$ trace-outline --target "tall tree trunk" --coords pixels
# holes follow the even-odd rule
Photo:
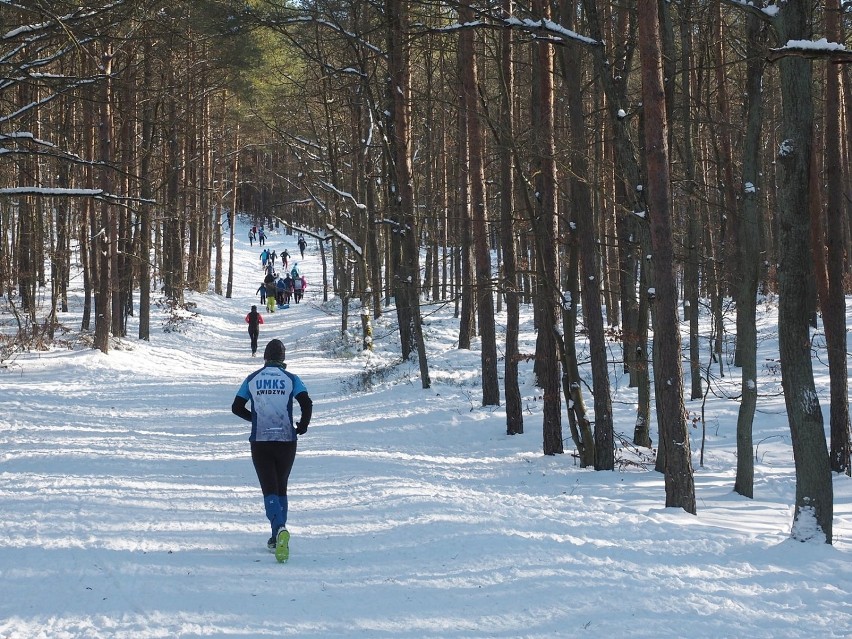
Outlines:
[[[498,149],[501,199],[500,204],[500,234],[502,245],[502,270],[506,309],[506,327],[504,373],[504,386],[507,434],[519,434],[524,433],[521,397],[518,379],[520,307],[519,299],[515,231],[513,219],[515,191],[512,149],[514,144],[514,115],[513,100],[515,83],[513,58],[514,52],[514,36],[511,29],[504,29],[500,36],[500,77],[502,84]],[[513,0],[503,0],[501,9],[505,19],[513,14]]]
[[[56,204],[56,241],[53,255],[51,257],[51,293],[54,316],[57,309],[68,313],[67,290],[69,277],[71,252],[70,247],[70,235],[71,211],[66,200]],[[58,176],[58,182],[61,188],[67,188],[69,181],[67,166],[63,166]]]
[[[781,144],[777,157],[780,234],[779,261],[779,347],[781,359],[782,383],[791,432],[796,474],[796,503],[791,537],[802,541],[822,536],[827,544],[832,542],[833,489],[822,415],[814,383],[809,326],[811,307],[806,292],[812,275],[809,245],[809,197],[813,118],[811,61],[795,56],[786,56],[779,61],[782,99]],[[811,3],[807,0],[789,0],[781,5],[777,20],[780,43],[811,38]]]
[[[624,369],[630,376],[630,386],[638,388],[638,404],[634,434],[634,444],[650,447],[650,374],[648,364],[648,316],[646,288],[648,263],[643,257],[649,253],[647,224],[641,217],[646,209],[636,151],[630,136],[631,117],[623,108],[631,103],[627,91],[636,36],[635,10],[632,6],[618,7],[616,19],[618,37],[608,60],[604,46],[593,47],[592,54],[596,76],[602,87],[612,131],[612,152],[615,162],[616,181],[614,194],[617,213],[616,225],[619,255],[619,283],[622,319],[623,350],[625,354]],[[596,0],[583,0],[591,36],[600,41],[612,42],[613,38],[603,31]],[[642,296],[637,295],[637,282]]]
[[[700,218],[696,213],[699,204],[695,201],[696,163],[693,142],[698,137],[696,128],[693,123],[693,33],[692,0],[686,0],[680,4],[680,15],[681,67],[680,71],[681,97],[681,118],[684,177],[682,204],[685,210],[683,216],[687,221],[687,256],[684,277],[685,316],[689,323],[689,355],[691,387],[691,400],[700,399],[703,394],[700,361],[699,324],[699,266],[701,250]]]
[[[497,364],[496,329],[495,324],[491,256],[488,241],[488,229],[485,190],[485,177],[483,153],[482,127],[479,116],[477,84],[477,61],[474,43],[474,30],[465,28],[460,35],[459,52],[464,63],[462,67],[462,85],[464,110],[466,114],[469,161],[471,227],[475,253],[475,296],[481,348],[482,386],[482,406],[498,406],[500,397]],[[458,14],[462,22],[473,21],[473,14],[469,0],[464,0]]]
[[[133,277],[130,261],[133,223],[130,218],[130,209],[126,207],[115,207],[110,234],[115,248],[112,255],[113,289],[112,333],[123,338],[127,335],[127,318],[132,312]],[[131,125],[131,116],[127,113],[123,119],[119,111],[120,125],[113,135],[117,138],[115,165],[122,168],[114,186],[121,193],[127,194],[131,193],[129,177],[135,169],[133,159],[135,151],[135,137]],[[134,90],[137,78],[133,76],[119,83],[116,104],[136,105]]]
[[[368,271],[371,278],[369,283],[372,290],[371,306],[373,320],[378,319],[382,314],[382,305],[381,301],[383,288],[381,256],[384,243],[381,236],[381,226],[376,224],[368,234],[366,246],[367,253]],[[375,179],[367,179],[365,184],[367,211],[375,211],[378,205],[379,197],[377,191]]]
[[[28,330],[32,328],[36,317],[37,262],[36,236],[36,209],[32,196],[22,195],[20,199],[17,229],[17,281],[22,309],[28,318]],[[37,163],[32,155],[27,155],[19,162],[17,178],[19,186],[23,187],[32,183]],[[28,84],[23,82],[18,85],[17,98],[20,104],[30,104],[36,100],[35,89]],[[35,130],[38,110],[33,109],[31,114],[25,117],[24,125],[30,130]],[[28,343],[33,335],[22,336]]]
[[[357,270],[357,292],[359,296],[362,340],[362,349],[366,351],[373,349],[372,301],[373,297],[372,286],[373,276],[370,272],[369,252],[371,249],[368,237],[374,233],[371,227],[371,223],[376,211],[367,204],[366,210],[360,210],[356,221],[355,236],[361,249],[361,254],[355,253],[358,258],[356,266]],[[358,161],[354,163],[351,179],[354,198],[358,203],[368,201],[369,185],[369,168],[372,163],[369,141],[372,137],[372,119],[367,112],[368,105],[363,97],[368,95],[369,87],[363,78],[362,84],[352,102],[352,147],[358,151]]]
[[[741,400],[737,422],[737,465],[734,491],[749,498],[753,498],[754,468],[753,439],[753,420],[757,403],[757,346],[756,309],[761,257],[761,225],[759,192],[761,184],[761,134],[763,119],[761,84],[763,80],[764,53],[762,20],[749,14],[746,18],[747,43],[746,96],[746,126],[743,147],[743,170],[742,209],[738,234],[740,275],[737,296],[737,349],[740,358],[741,374]]]
[[[214,177],[216,184],[213,229],[213,234],[216,254],[215,261],[214,292],[219,295],[223,295],[223,252],[224,248],[222,231],[224,206],[225,186],[227,175],[227,170],[225,163],[226,135],[225,136],[227,105],[227,91],[222,91],[221,103],[219,112],[221,121],[217,137],[218,158],[214,172]]]
[[[90,330],[93,312],[97,313],[98,280],[98,245],[97,224],[94,199],[87,198],[82,202],[81,213],[81,255],[84,250],[85,256],[80,255],[84,273],[84,305],[81,326],[81,330]],[[96,148],[93,100],[83,105],[82,112],[82,141],[85,157],[92,161],[83,168],[83,182],[84,188],[90,189],[94,188],[94,165],[96,161]],[[88,59],[84,59],[84,71],[88,71],[89,64]]]
[[[850,65],[841,65],[841,88],[844,107],[841,111],[844,133],[844,165],[846,169],[846,177],[842,183],[843,198],[845,203],[845,210],[843,239],[844,253],[852,257],[852,180],[850,180],[850,171],[852,171],[852,107],[852,70],[849,69]],[[852,273],[852,259],[847,259],[844,272],[848,274]]]
[[[716,108],[720,125],[719,130],[715,132],[718,137],[721,165],[721,176],[720,185],[723,207],[721,219],[722,226],[720,251],[725,253],[718,256],[723,265],[718,275],[718,289],[720,297],[724,296],[729,289],[736,293],[736,287],[731,284],[737,280],[739,272],[737,262],[737,239],[738,227],[733,154],[729,123],[733,121],[730,111],[731,101],[728,90],[728,77],[724,45],[724,24],[721,8],[722,0],[715,0],[711,6],[713,11],[713,31],[712,40],[715,46]],[[721,330],[716,330],[717,344],[721,345],[723,337]],[[718,321],[718,327],[722,329],[722,322]],[[720,348],[715,351],[720,354]],[[721,317],[721,304],[719,314]]]
[[[649,357],[648,351],[651,304],[650,297],[647,293],[652,284],[652,266],[648,260],[641,260],[639,267],[639,290],[644,291],[639,299],[636,311],[637,315],[637,327],[639,332],[636,338],[637,348],[634,362],[637,393],[637,408],[633,439],[634,444],[648,448],[652,448],[652,442],[650,434],[651,416],[651,391]],[[640,235],[639,244],[643,246],[650,246],[648,225],[639,223],[636,227]]]
[[[100,205],[100,220],[99,237],[94,240],[99,245],[98,297],[96,301],[96,317],[94,346],[105,354],[109,352],[110,332],[112,325],[113,303],[113,281],[117,275],[113,272],[114,258],[113,254],[117,249],[117,228],[115,224],[115,215],[107,199]],[[102,60],[103,86],[101,98],[101,110],[99,123],[100,187],[105,193],[112,193],[112,175],[110,166],[112,159],[112,85],[111,80],[112,52],[106,51]]]
[[[579,252],[578,242],[572,242],[569,248],[565,281],[563,285],[567,298],[562,313],[563,334],[568,338],[557,341],[562,369],[562,390],[566,402],[569,427],[577,452],[580,464],[583,468],[596,466],[597,458],[595,451],[596,441],[586,407],[583,391],[583,383],[580,375],[575,339],[578,316],[578,306],[580,298],[579,281],[580,277]]]
[[[233,141],[231,172],[231,201],[228,213],[229,243],[229,250],[228,271],[225,297],[231,300],[233,289],[235,238],[236,210],[238,205],[239,163],[239,149],[241,142],[239,127],[236,127],[233,134],[234,142]]]
[[[153,188],[150,172],[150,168],[154,142],[154,108],[150,100],[145,100],[141,109],[141,132],[139,166],[141,203],[139,222],[139,253],[138,257],[140,294],[139,299],[139,316],[138,337],[142,340],[150,340],[151,253],[152,213]],[[146,43],[143,55],[143,81],[145,86],[153,85],[152,44]]]
[[[677,305],[677,291],[673,260],[673,245],[670,208],[671,202],[667,120],[662,65],[660,26],[656,0],[639,0],[639,36],[642,76],[642,92],[645,121],[644,130],[648,177],[648,198],[653,254],[656,317],[654,374],[656,390],[658,424],[660,435],[660,448],[665,457],[666,507],[679,507],[692,514],[696,513],[696,507],[689,438],[685,418],[679,323]]]
[[[163,262],[162,269],[165,295],[177,304],[182,303],[184,284],[183,255],[184,227],[180,180],[182,163],[177,100],[177,96],[169,96],[168,101],[168,128],[166,144],[166,180],[162,242],[163,248]]]
[[[410,353],[412,346],[417,350],[422,388],[429,388],[431,384],[423,335],[419,301],[420,295],[419,238],[414,196],[411,158],[410,99],[410,62],[408,36],[408,0],[385,0],[385,15],[388,25],[388,74],[387,93],[390,111],[388,140],[390,147],[390,203],[399,224],[400,259],[397,263],[398,270],[395,274],[397,311],[401,337],[409,343],[402,346],[403,354]]]
[[[458,109],[457,120],[458,125],[457,140],[457,149],[458,185],[456,190],[458,194],[456,206],[458,211],[457,222],[459,232],[455,234],[459,263],[459,328],[458,349],[470,350],[476,330],[476,299],[474,293],[474,256],[472,242],[471,211],[470,139],[468,133],[468,114],[463,105],[465,99],[463,86],[459,80],[460,101],[463,107]],[[459,53],[457,66],[460,78],[464,72],[464,66],[469,63]]]
[[[554,89],[553,84],[554,62],[552,47],[548,42],[533,42],[532,101],[530,116],[532,120],[531,147],[536,198],[533,214],[533,228],[536,235],[537,275],[536,300],[539,316],[536,356],[538,385],[543,389],[543,452],[547,455],[564,453],[561,420],[560,369],[556,344],[560,331],[558,320],[559,299],[558,295],[559,271],[556,256],[556,241],[558,230],[555,149]],[[534,0],[532,6],[533,15],[538,19],[550,20],[550,6],[545,0]]]
[[[206,91],[209,81],[207,70],[207,44],[203,45],[201,81],[201,85],[206,90],[201,96],[197,108],[199,121],[197,127],[199,134],[198,175],[197,179],[198,187],[197,191],[199,230],[196,278],[198,291],[207,292],[210,282],[210,276],[213,216],[212,193],[214,188],[213,177],[213,161],[211,107],[212,98]]]
[[[823,319],[826,335],[830,380],[830,467],[833,472],[852,474],[849,412],[844,281],[844,235],[841,231],[844,224],[844,207],[842,187],[844,179],[841,137],[842,102],[840,94],[841,82],[841,65],[826,63],[825,147],[825,182],[828,186],[827,193],[827,254],[828,298],[823,305]],[[826,13],[826,34],[830,42],[842,42],[840,0],[827,0]]]
[[[582,97],[581,66],[576,58],[569,61],[564,50],[562,57],[562,68],[567,96],[569,123],[571,134],[571,176],[570,183],[573,221],[575,222],[580,264],[580,288],[591,361],[594,408],[594,466],[596,470],[614,470],[615,459],[613,419],[601,294],[600,264],[601,260],[600,247],[604,244],[596,242],[595,212],[589,183],[591,179],[587,156],[586,129]],[[573,27],[573,20],[569,17],[577,14],[574,1],[565,2],[562,13],[569,29]],[[574,342],[574,333],[565,335],[566,340]]]

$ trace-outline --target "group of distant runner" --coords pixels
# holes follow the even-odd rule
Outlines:
[[[286,249],[281,253],[282,274],[275,271],[276,252],[265,249],[260,255],[261,263],[265,273],[263,280],[255,294],[260,296],[261,303],[265,304],[268,312],[275,312],[276,308],[288,308],[291,298],[295,304],[302,300],[304,292],[307,287],[307,281],[299,266],[298,262],[294,262],[289,270],[289,254]]]
[[[260,254],[260,260],[265,276],[254,294],[260,296],[260,303],[265,306],[268,313],[289,308],[291,300],[298,305],[302,299],[308,283],[297,262],[290,265],[291,255],[285,247],[279,255],[275,250],[264,247]],[[256,355],[260,324],[264,323],[263,318],[257,310],[257,306],[253,305],[250,312],[245,317],[251,342],[252,357]],[[267,235],[262,226],[258,227],[253,226],[249,231],[249,240],[251,245],[256,238],[261,246],[266,242]],[[297,242],[303,259],[307,242],[301,233]],[[280,273],[275,270],[275,263],[279,258],[282,268]]]
[[[248,232],[248,237],[251,247],[256,240],[260,246],[264,246],[267,238],[267,234],[263,226],[252,226]],[[300,234],[297,242],[301,255],[302,259],[304,259],[304,255],[307,243],[303,235]]]
[[[248,237],[251,247],[256,240],[260,246],[265,245],[266,237],[266,233],[263,227],[252,226],[249,230]]]
[[[295,264],[289,272],[285,270],[283,276],[272,271],[268,271],[256,292],[260,297],[261,304],[266,304],[267,312],[275,312],[276,308],[281,309],[288,308],[291,298],[295,304],[302,300],[304,292],[307,286],[307,279],[297,270],[299,265]]]

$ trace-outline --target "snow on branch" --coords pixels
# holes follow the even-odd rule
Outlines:
[[[72,22],[84,21],[100,14],[111,11],[126,4],[125,0],[119,0],[96,8],[79,7],[70,13],[59,16],[53,16],[51,20],[19,26],[0,34],[0,41],[6,41],[18,38],[23,35],[38,33],[55,27],[59,25],[65,25]],[[0,7],[6,6],[15,9],[16,5],[8,0],[0,0]]]
[[[330,223],[326,223],[326,227],[333,236],[347,245],[360,257],[363,257],[363,250],[354,240]]]
[[[565,40],[571,40],[589,45],[600,45],[601,42],[568,29],[553,21],[544,19],[541,20],[519,19],[511,17],[503,21],[507,26],[521,28],[528,31],[534,32],[539,31],[547,33],[549,35],[554,35]]]
[[[845,44],[830,42],[823,38],[815,41],[807,40],[790,40],[782,47],[770,49],[767,55],[769,61],[773,62],[785,57],[794,56],[815,59],[827,60],[833,63],[844,64],[852,63],[852,51],[846,49]]]
[[[537,34],[543,34],[555,38],[554,44],[562,44],[571,41],[593,46],[599,46],[601,42],[592,38],[584,36],[553,21],[544,19],[536,20],[526,18],[522,19],[511,16],[506,18],[491,17],[488,21],[482,20],[451,24],[430,30],[440,32],[451,32],[466,29],[488,28],[493,29],[501,29],[506,28],[517,29]]]
[[[6,115],[0,116],[0,124],[4,124],[22,116],[30,111],[49,103],[61,96],[61,92],[54,92],[37,101],[34,101],[22,106],[15,111]],[[99,78],[85,78],[69,84],[62,90],[66,92],[79,87],[99,81]]]
[[[325,181],[320,181],[319,184],[325,188],[333,192],[342,198],[350,200],[355,206],[357,208],[361,210],[366,210],[367,206],[359,201],[350,193],[342,190],[330,183]]]
[[[86,159],[58,146],[51,141],[38,138],[31,132],[20,131],[7,134],[0,134],[0,155],[6,156],[23,155],[39,158],[57,158],[72,164],[93,167],[99,167],[106,166],[103,161]],[[9,142],[18,144],[7,146],[3,144]],[[29,145],[21,144],[24,142]]]
[[[765,21],[770,21],[778,15],[779,11],[779,7],[774,4],[763,6],[750,0],[723,0],[726,4],[731,5],[752,13],[759,18]]]
[[[293,206],[304,205],[312,203],[314,199],[308,198],[303,198],[301,199],[297,199],[289,200],[282,202],[275,203],[271,205],[273,208],[278,207]]]
[[[271,217],[290,229],[295,232],[312,237],[321,242],[325,242],[333,238],[331,235],[320,234],[310,229],[287,221],[280,217],[273,215]]]
[[[95,199],[109,201],[115,203],[133,203],[156,204],[156,200],[123,196],[106,192],[102,189],[69,188],[26,186],[20,187],[0,187],[0,197],[32,196],[41,197],[91,197]]]

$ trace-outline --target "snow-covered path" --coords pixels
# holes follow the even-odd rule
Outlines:
[[[311,429],[300,441],[290,495],[291,561],[279,566],[264,545],[269,532],[248,451],[247,425],[229,412],[239,382],[262,362],[251,358],[244,318],[262,276],[257,248],[238,241],[234,297],[191,295],[198,314],[172,333],[153,327],[150,344],[128,339],[107,357],[88,348],[22,355],[0,375],[0,638],[184,637],[549,637],[761,638],[852,637],[852,492],[848,478],[836,478],[835,547],[787,541],[794,481],[785,419],[775,403],[760,414],[760,437],[770,437],[761,451],[754,502],[732,495],[735,414],[721,404],[705,467],[697,472],[699,516],[663,508],[661,477],[646,471],[603,473],[577,469],[569,456],[542,457],[539,409],[532,386],[525,385],[527,435],[507,438],[502,411],[478,407],[478,353],[453,349],[453,323],[449,309],[428,319],[434,385],[422,391],[413,364],[393,366],[390,312],[377,327],[378,353],[371,359],[346,347],[333,304],[322,307],[319,256],[314,246],[300,263],[310,284],[304,303],[263,317],[260,345],[277,336],[286,342],[288,366],[303,378],[316,405]],[[298,255],[295,236],[272,234],[268,247]],[[619,407],[621,426],[632,423],[629,400]],[[371,385],[364,377],[365,365],[375,372]]]

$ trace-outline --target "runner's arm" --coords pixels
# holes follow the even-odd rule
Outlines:
[[[252,416],[251,411],[246,408],[247,400],[239,395],[234,398],[232,405],[232,413],[247,421],[251,421]]]
[[[312,414],[312,401],[307,392],[308,391],[303,391],[294,397],[299,404],[301,412],[300,419],[298,423],[298,428],[297,432],[301,431],[300,434],[304,434],[311,420]]]

